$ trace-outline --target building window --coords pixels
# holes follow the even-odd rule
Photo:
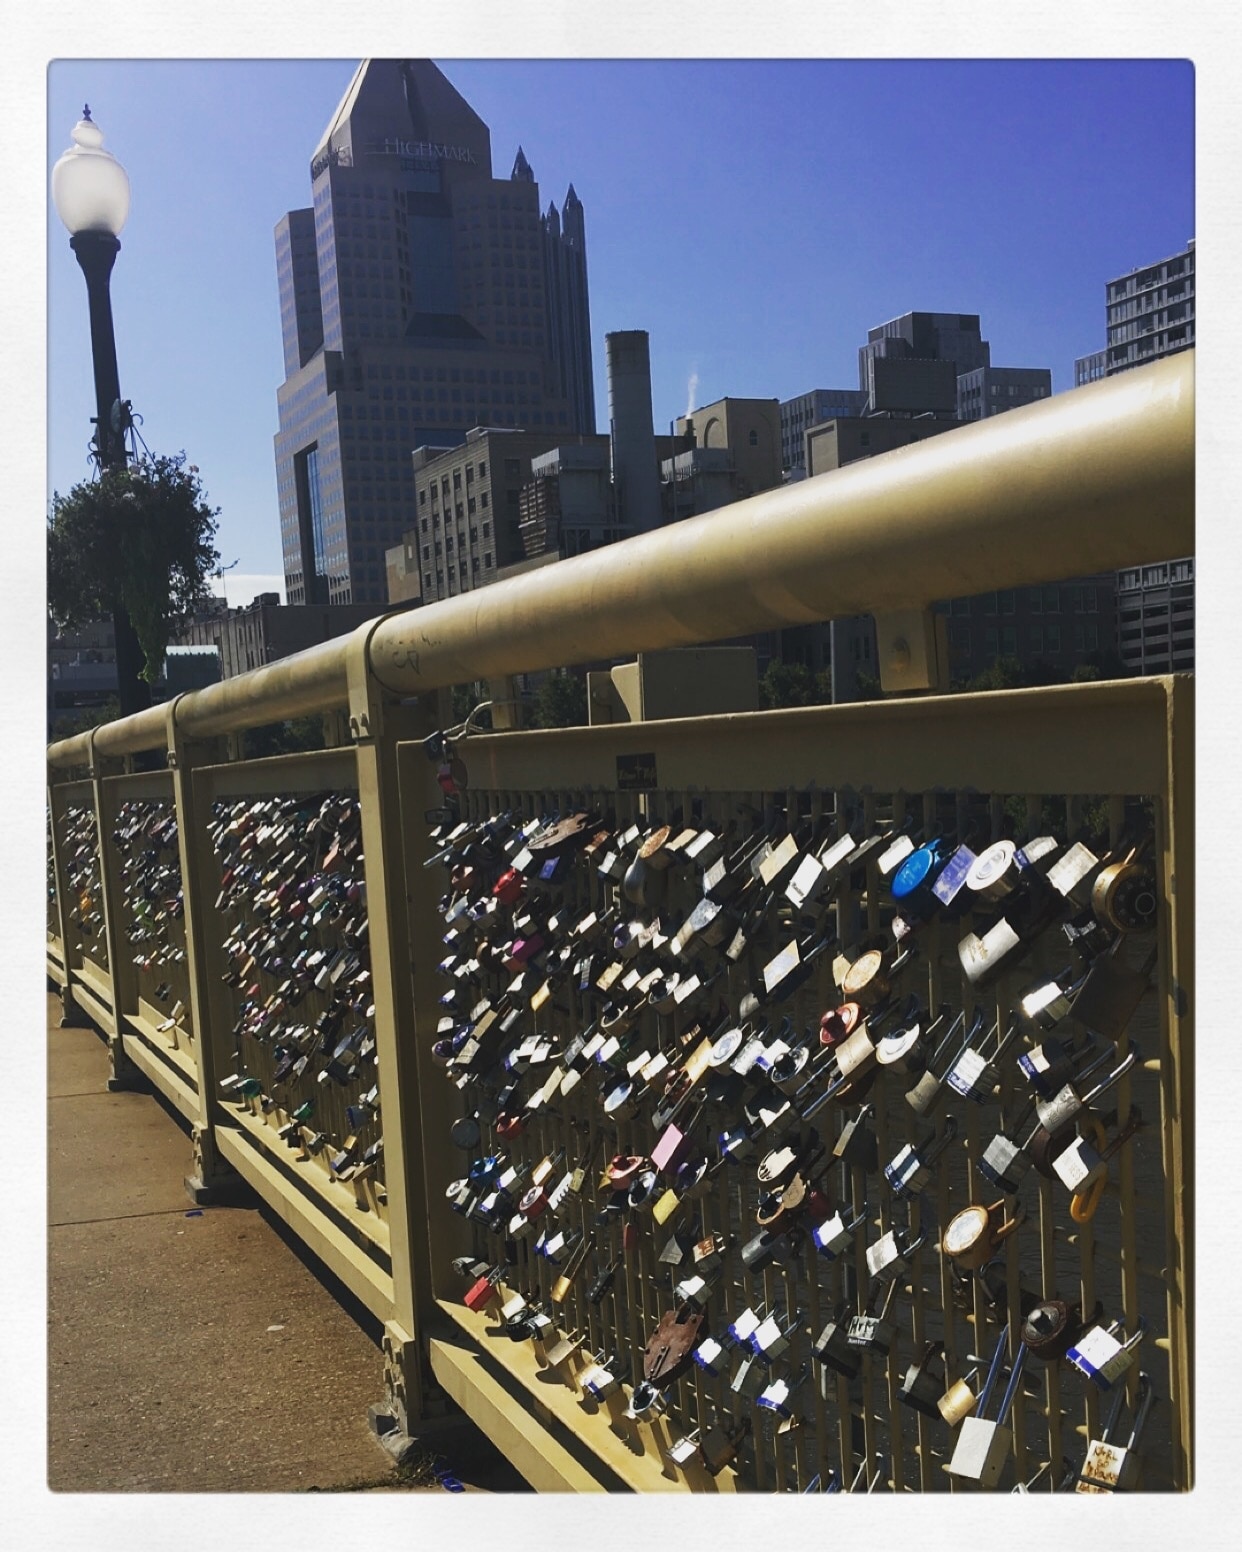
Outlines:
[[[1008,656],[1016,656],[1017,650],[1017,635],[1016,628],[1012,626],[1007,626],[1002,629],[1002,654]]]

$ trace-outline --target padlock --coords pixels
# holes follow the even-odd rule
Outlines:
[[[1037,1120],[1023,1142],[1014,1140],[1024,1117],[1029,1122],[1033,1109],[1033,1100],[1019,1112],[1019,1118],[1009,1131],[1003,1129],[995,1134],[976,1163],[979,1172],[994,1185],[1009,1195],[1016,1194],[1022,1181],[1032,1166],[1033,1158],[1030,1150],[1037,1134],[1042,1129]]]
[[[745,1417],[730,1427],[712,1426],[703,1434],[699,1449],[702,1461],[709,1473],[715,1478],[736,1457],[742,1443],[751,1430],[751,1421],[749,1417]]]
[[[802,1314],[800,1309],[782,1321],[776,1312],[769,1313],[759,1324],[746,1340],[756,1356],[770,1363],[787,1351],[794,1331]]]
[[[832,1158],[872,1174],[878,1167],[878,1140],[870,1121],[874,1118],[875,1110],[873,1105],[867,1105],[861,1108],[857,1116],[851,1118],[844,1123],[831,1151]]]
[[[1019,1025],[1015,1022],[1001,1035],[999,1020],[978,1047],[970,1045],[958,1056],[946,1074],[945,1083],[961,1096],[982,1105],[992,1099],[1000,1084],[999,1060],[1019,1033]],[[986,1053],[986,1040],[998,1035],[998,1041],[990,1056]]]
[[[588,1256],[594,1248],[594,1236],[588,1236],[576,1248],[565,1263],[560,1274],[553,1283],[550,1295],[551,1303],[558,1305],[564,1302],[575,1278],[581,1270]]]
[[[981,936],[970,931],[959,942],[957,948],[960,966],[967,979],[981,990],[1006,967],[1006,961],[1013,962],[1014,951],[1023,947],[1023,938],[1005,916],[1001,917]]]
[[[1156,1396],[1150,1375],[1140,1372],[1131,1429],[1125,1446],[1113,1442],[1112,1435],[1118,1423],[1121,1404],[1125,1396],[1125,1387],[1119,1387],[1101,1439],[1090,1441],[1082,1470],[1074,1489],[1081,1493],[1128,1491],[1135,1487],[1139,1473],[1138,1442]]]
[[[812,1238],[818,1252],[826,1259],[831,1261],[842,1255],[852,1244],[857,1230],[865,1220],[867,1210],[863,1206],[850,1220],[839,1210],[812,1231]]]
[[[666,1458],[675,1464],[684,1466],[699,1455],[700,1433],[696,1427],[692,1432],[677,1439],[665,1452]]]
[[[851,963],[840,981],[841,992],[845,1000],[856,1002],[866,1010],[872,1010],[886,1003],[891,995],[895,978],[910,960],[915,951],[912,947],[898,951],[893,948],[868,950]]]
[[[978,1373],[979,1364],[975,1363],[967,1372],[967,1376],[948,1384],[944,1394],[937,1400],[937,1410],[946,1423],[954,1427],[976,1410],[979,1398],[970,1383]],[[1007,1330],[1003,1329],[998,1339],[998,1348],[1002,1353],[1008,1338]]]
[[[941,1242],[941,1250],[960,1267],[969,1270],[977,1270],[994,1255],[996,1248],[1018,1228],[1024,1219],[1025,1214],[1018,1214],[1007,1220],[1004,1215],[1004,1199],[985,1207],[979,1204],[971,1204],[953,1217],[944,1231]]]
[[[1068,1349],[1066,1355],[1068,1361],[1106,1393],[1126,1373],[1135,1360],[1146,1329],[1146,1320],[1140,1316],[1135,1334],[1125,1339],[1123,1322],[1117,1319],[1108,1326],[1096,1325],[1079,1337]]]
[[[926,1234],[922,1231],[915,1238],[910,1238],[910,1232],[892,1228],[866,1248],[866,1262],[869,1275],[875,1279],[882,1275],[895,1278],[908,1269],[910,1260],[926,1241]]]
[[[768,1382],[768,1371],[764,1362],[753,1354],[746,1354],[731,1379],[730,1386],[733,1393],[750,1401],[755,1401]]]
[[[1158,907],[1158,888],[1154,871],[1142,858],[1149,842],[1149,836],[1120,860],[1106,865],[1097,875],[1092,885],[1090,900],[1091,908],[1097,919],[1121,933],[1149,930],[1154,924]]]
[[[631,1393],[624,1415],[629,1419],[641,1421],[652,1421],[664,1411],[667,1405],[667,1399],[658,1386],[650,1380],[644,1378],[638,1382]]]
[[[965,1024],[964,1012],[951,1026],[928,1059],[925,1070],[905,1096],[906,1102],[915,1113],[926,1117],[934,1112],[943,1097],[944,1074],[937,1072],[942,1055]],[[984,1016],[981,1008],[976,1011],[969,1027],[962,1036],[962,1042],[954,1061],[969,1049],[983,1027]]]
[[[927,1056],[932,1041],[948,1014],[947,1007],[941,1009],[939,1016],[929,1023],[919,1012],[917,1001],[912,998],[913,1006],[902,1019],[898,1027],[885,1033],[877,1043],[876,1060],[878,1065],[894,1073],[917,1076],[925,1069]],[[957,1024],[964,1023],[964,1014],[959,1016]],[[950,1025],[950,1035],[955,1026]]]
[[[613,1355],[606,1359],[598,1353],[591,1363],[578,1377],[578,1383],[583,1393],[597,1400],[605,1399],[619,1388],[623,1369],[623,1358],[619,1355]]]
[[[1083,1196],[1106,1174],[1109,1161],[1143,1124],[1141,1113],[1135,1106],[1116,1135],[1106,1143],[1103,1127],[1093,1115],[1090,1120],[1097,1135],[1095,1142],[1080,1134],[1071,1136],[1066,1146],[1058,1150],[1052,1160],[1052,1168],[1058,1179],[1076,1196]]]
[[[896,1330],[896,1319],[889,1314],[895,1292],[897,1278],[893,1276],[876,1282],[869,1293],[865,1312],[851,1317],[847,1329],[847,1340],[850,1346],[885,1355],[891,1347]],[[878,1311],[873,1312],[872,1306],[882,1286],[883,1292]]]
[[[1151,971],[1158,951],[1153,947],[1139,969],[1134,969],[1125,962],[1120,949],[1125,940],[1119,937],[1109,950],[1095,958],[1087,972],[1071,1007],[1070,1016],[1077,1023],[1109,1040],[1118,1041],[1125,1032],[1149,985]]]
[[[1066,1083],[1052,1097],[1036,1099],[1036,1112],[1042,1125],[1051,1136],[1055,1137],[1062,1133],[1090,1106],[1117,1083],[1133,1065],[1138,1055],[1138,1048],[1132,1045],[1127,1052],[1108,1073],[1083,1094],[1074,1083]],[[1106,1048],[1081,1074],[1078,1080],[1079,1085],[1085,1084],[1116,1052]]]
[[[899,1197],[916,1194],[924,1189],[931,1177],[933,1167],[957,1135],[957,1119],[951,1116],[946,1121],[941,1136],[925,1145],[905,1144],[884,1168],[884,1175],[895,1195]]]
[[[463,1302],[473,1311],[484,1309],[498,1298],[497,1284],[508,1267],[502,1263],[478,1279],[465,1294]]]
[[[779,1376],[772,1378],[755,1399],[756,1406],[773,1413],[788,1422],[794,1418],[793,1395],[805,1380],[810,1370],[805,1363],[793,1376]]]
[[[1091,1049],[1092,1036],[1088,1034],[1085,1046],[1051,1036],[1017,1057],[1016,1065],[1019,1073],[1033,1091],[1042,1097],[1050,1097],[1066,1084],[1075,1081],[1085,1060],[1089,1062],[1095,1054]]]
[[[1020,1345],[1013,1362],[1008,1383],[995,1421],[987,1419],[985,1414],[998,1378],[1005,1346],[1000,1343],[974,1413],[963,1420],[947,1469],[951,1474],[979,1482],[984,1487],[995,1487],[1000,1479],[1012,1443],[1012,1429],[1007,1426],[1008,1418],[1019,1389],[1027,1354],[1026,1345]]]
[[[936,1340],[927,1343],[918,1362],[908,1366],[905,1376],[896,1393],[898,1401],[932,1418],[940,1415],[940,1403],[944,1394],[947,1377],[944,1370],[944,1341]],[[940,1374],[933,1373],[931,1366],[938,1358],[940,1362]]]
[[[1103,1308],[1097,1303],[1094,1313],[1084,1321],[1081,1300],[1071,1302],[1053,1298],[1038,1303],[1025,1316],[1021,1329],[1021,1338],[1031,1355],[1042,1362],[1054,1362],[1065,1356],[1068,1349],[1101,1314]]]

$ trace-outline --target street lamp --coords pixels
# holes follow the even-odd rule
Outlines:
[[[128,421],[127,407],[121,402],[109,284],[111,271],[120,246],[119,234],[129,214],[130,180],[119,162],[103,146],[103,135],[92,120],[88,105],[72,132],[73,145],[55,162],[51,177],[52,200],[60,218],[72,236],[70,242],[87,284],[96,399],[95,454],[101,473],[126,467],[125,431]],[[150,705],[150,686],[140,676],[142,653],[126,609],[118,604],[113,615],[118,694],[122,716]]]

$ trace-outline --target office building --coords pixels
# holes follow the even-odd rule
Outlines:
[[[676,426],[678,436],[691,436],[695,447],[709,449],[724,449],[729,453],[736,480],[737,499],[742,499],[782,484],[782,444],[780,403],[775,399],[726,398],[697,409],[678,419]]]
[[[1189,349],[1195,344],[1195,243],[1192,238],[1184,249],[1159,262],[1132,270],[1105,284],[1107,347],[1075,361],[1075,386]],[[1134,673],[1153,674],[1194,669],[1194,557],[1182,557],[1160,565],[1123,568],[1115,577],[1118,652],[1125,667]]]
[[[839,417],[852,417],[862,414],[866,405],[866,394],[857,389],[815,389],[780,403],[782,467],[786,478],[800,478],[806,475],[805,434],[811,427]]]
[[[275,229],[286,381],[278,389],[279,427],[274,446],[288,603],[382,603],[386,595],[386,554],[415,519],[414,449],[460,445],[475,426],[521,429],[543,437],[544,444],[595,431],[583,206],[571,184],[562,206],[541,212],[540,188],[520,146],[507,179],[493,177],[489,129],[434,64],[425,60],[367,60],[361,64],[310,160],[312,207],[287,213]]]
[[[964,422],[976,421],[1049,397],[1051,393],[1051,371],[1046,368],[1022,368],[983,366],[957,376],[957,418]]]
[[[956,413],[956,378],[990,365],[990,345],[981,336],[979,315],[920,312],[909,312],[869,330],[866,344],[858,349],[859,388],[867,397],[867,412],[932,413]]]
[[[229,679],[347,633],[384,610],[384,603],[323,606],[311,605],[282,605],[276,592],[258,594],[249,605],[231,609],[216,609],[203,613],[177,630],[174,637],[179,647],[211,647],[219,656],[219,679]]]

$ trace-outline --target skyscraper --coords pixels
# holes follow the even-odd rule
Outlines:
[[[385,601],[384,553],[414,521],[414,449],[455,446],[479,424],[564,434],[595,430],[583,206],[571,184],[563,206],[541,213],[539,187],[520,146],[509,179],[493,179],[489,129],[433,63],[424,60],[368,60],[361,63],[311,158],[312,208],[287,213],[275,229],[286,381],[278,389],[279,428],[274,445],[288,603]]]

